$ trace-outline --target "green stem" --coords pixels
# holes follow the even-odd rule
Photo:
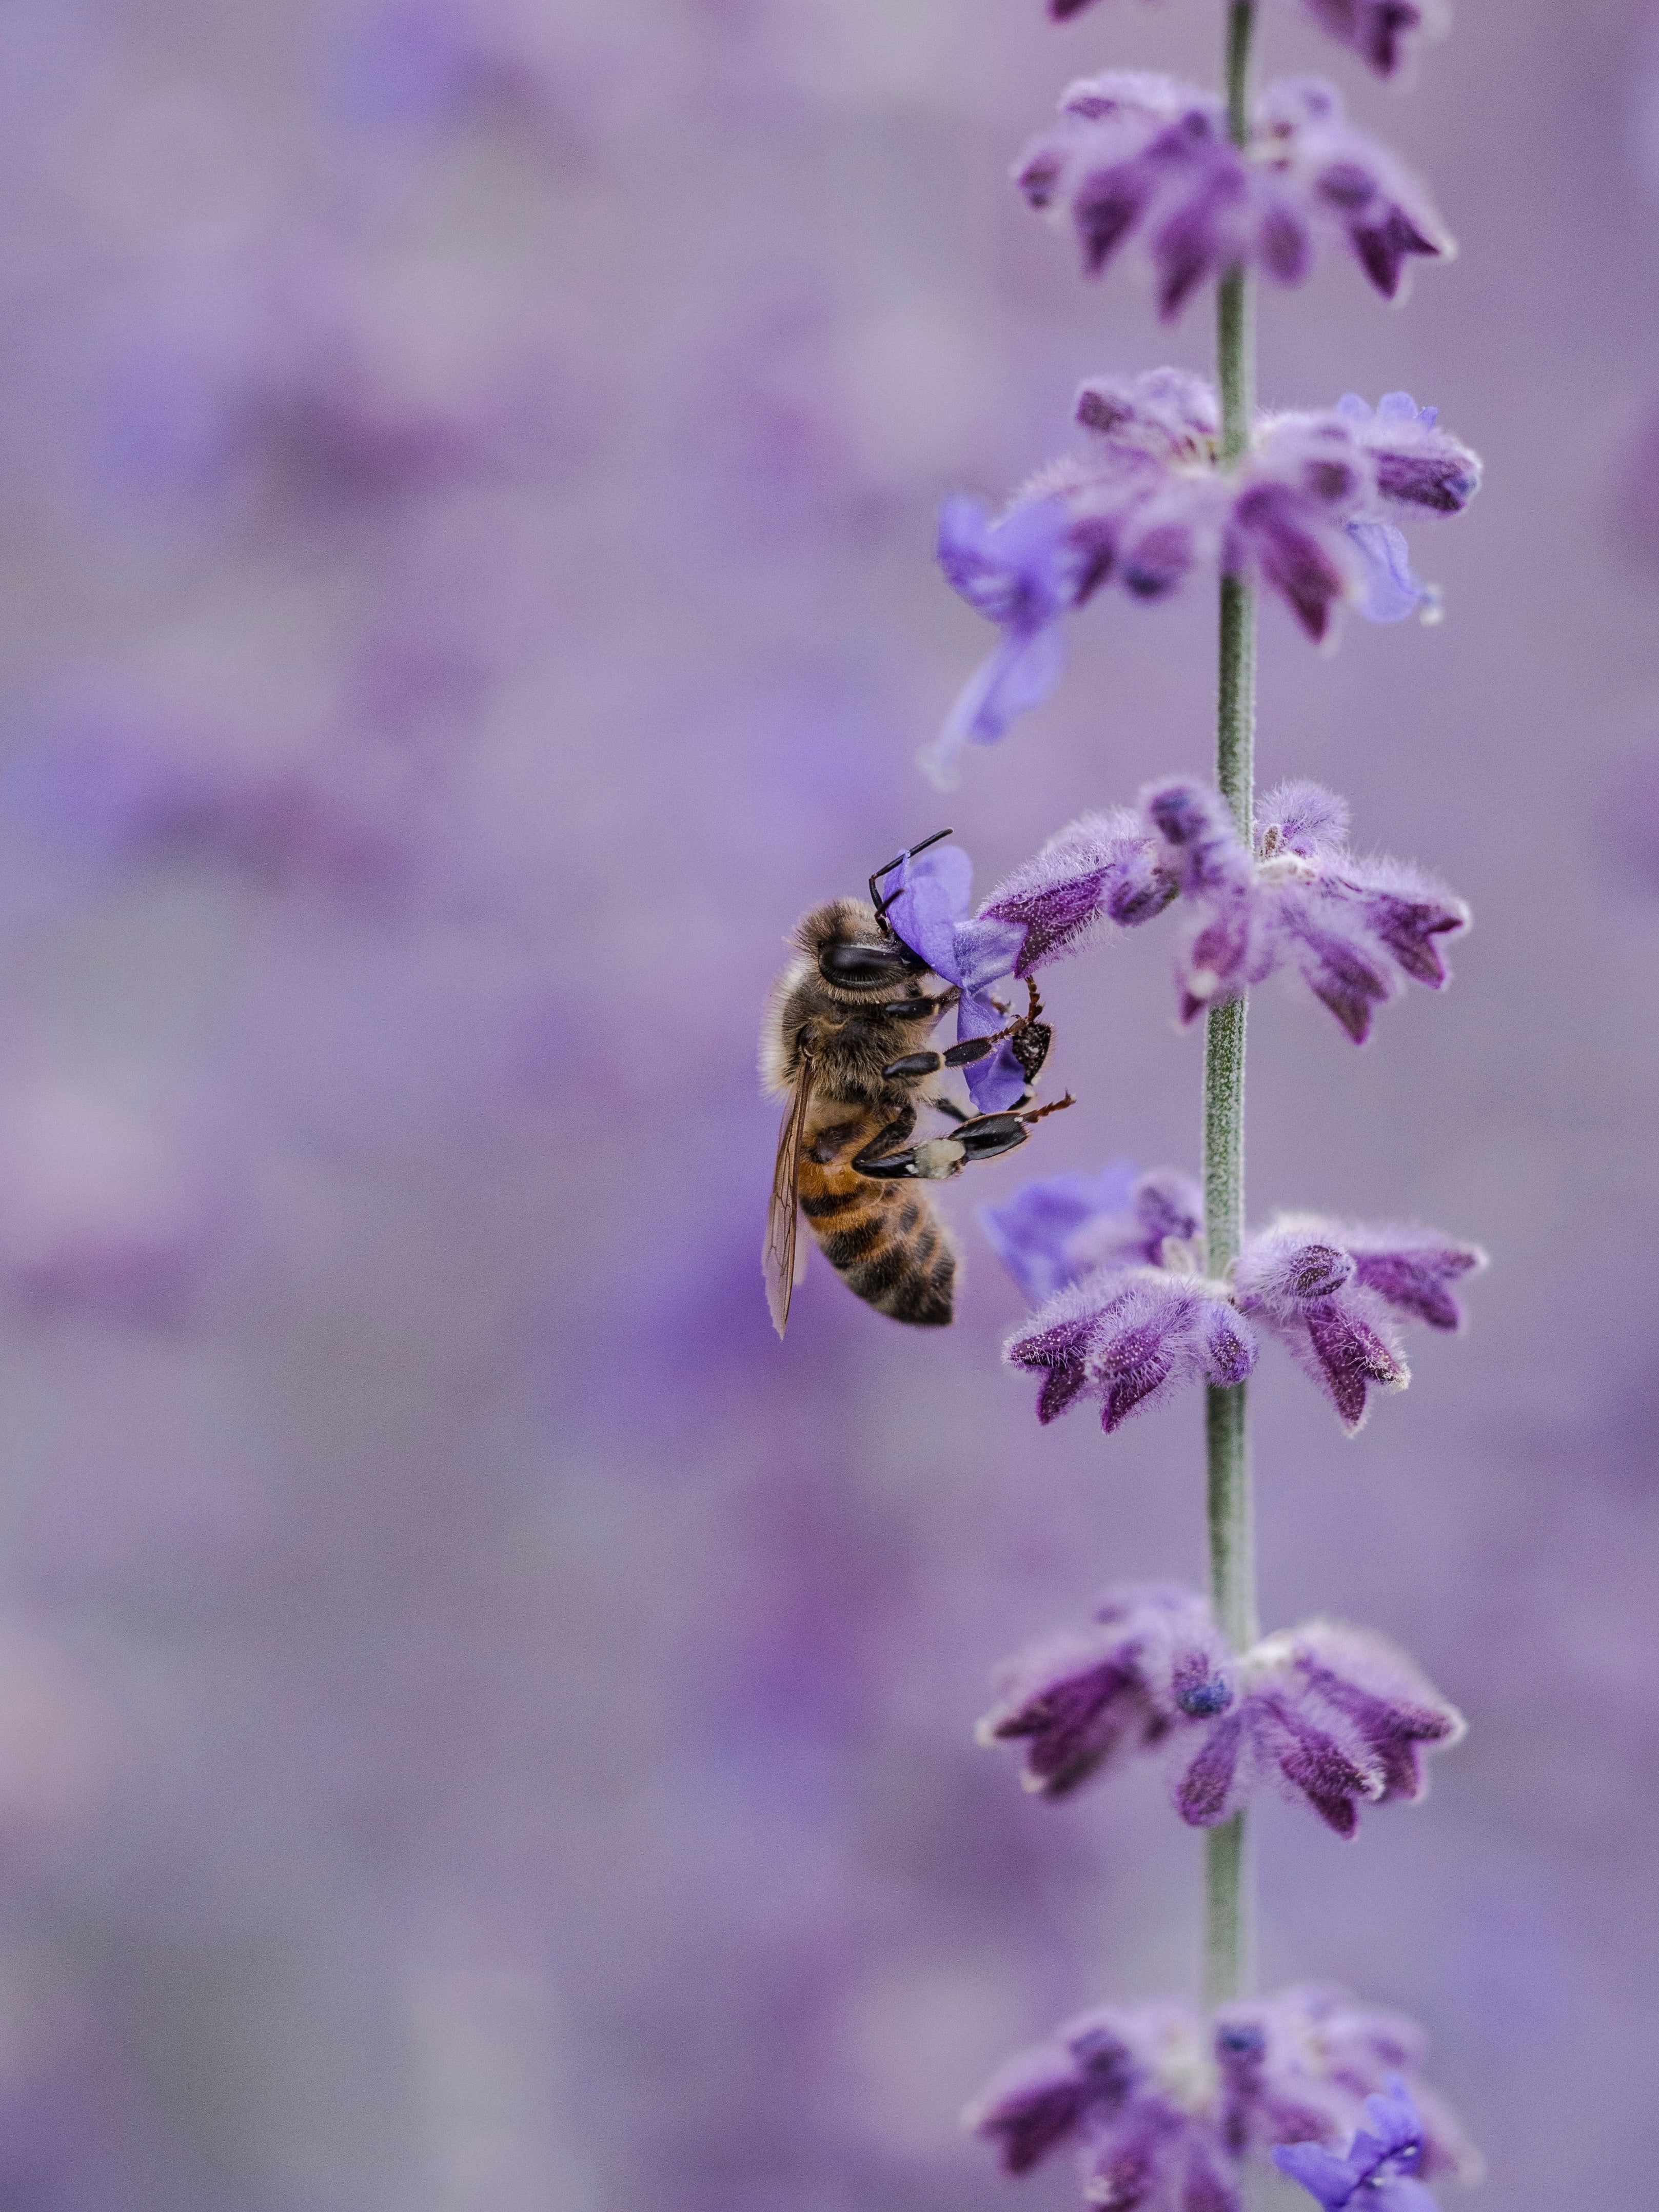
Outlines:
[[[1207,1508],[1211,1594],[1218,1620],[1236,1650],[1253,1643],[1257,1634],[1246,1386],[1209,1386],[1206,1404]],[[1224,1278],[1237,1257],[1244,1231],[1243,1115],[1247,1008],[1243,997],[1212,1010],[1207,1018],[1205,1065],[1204,1172],[1207,1269]],[[1217,779],[1246,844],[1253,844],[1255,626],[1253,592],[1242,580],[1224,575],[1220,587]],[[1243,1817],[1242,1813],[1206,1835],[1205,1984],[1209,2004],[1226,2002],[1245,1992],[1249,1945]],[[1253,320],[1249,282],[1242,266],[1221,280],[1218,302],[1218,376],[1221,403],[1221,456],[1224,466],[1247,449],[1254,407]],[[1227,92],[1231,136],[1242,145],[1248,133],[1254,0],[1230,0],[1227,32]]]

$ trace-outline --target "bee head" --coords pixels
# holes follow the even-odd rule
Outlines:
[[[927,962],[885,927],[872,906],[860,900],[842,899],[816,908],[802,921],[795,939],[801,951],[813,960],[823,981],[837,992],[855,997],[874,996],[891,991],[894,986],[928,972]]]

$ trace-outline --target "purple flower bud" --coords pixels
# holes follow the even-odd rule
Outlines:
[[[1454,515],[1462,513],[1480,489],[1483,468],[1478,455],[1437,427],[1437,409],[1418,407],[1410,393],[1397,392],[1383,395],[1374,412],[1358,394],[1345,394],[1334,411],[1351,427],[1356,441],[1374,462],[1377,492],[1383,507],[1402,519],[1421,519],[1424,514]]]
[[[1233,1290],[1238,1310],[1275,1334],[1333,1403],[1350,1435],[1364,1422],[1370,1387],[1400,1389],[1410,1380],[1390,1310],[1444,1328],[1461,1328],[1463,1314],[1447,1285],[1486,1264],[1479,1248],[1455,1243],[1437,1232],[1347,1226],[1319,1216],[1284,1216],[1247,1239],[1234,1272]]]
[[[987,1746],[1023,1740],[1028,1746],[1022,1778],[1025,1788],[1052,1800],[1069,1795],[1085,1781],[1138,1751],[1151,1750],[1182,1726],[1224,1712],[1235,1696],[1231,1660],[1206,1602],[1190,1592],[1160,1585],[1109,1592],[1097,1608],[1097,1626],[1086,1632],[1064,1633],[1030,1648],[999,1671],[996,1704],[977,1725],[977,1741]]]
[[[1263,830],[1255,860],[1246,854],[1219,794],[1185,780],[1149,788],[1141,797],[1146,819],[1169,848],[1165,860],[1191,910],[1191,926],[1177,969],[1183,1022],[1284,968],[1293,968],[1358,1043],[1366,1040],[1374,1009],[1394,997],[1407,978],[1439,988],[1449,976],[1436,940],[1468,926],[1468,908],[1419,870],[1389,860],[1358,860],[1340,842],[1347,815],[1343,803],[1315,786],[1297,783],[1270,793],[1262,800]]]
[[[1010,926],[1024,933],[1013,971],[1021,979],[1054,958],[1079,949],[1109,926],[1133,927],[1157,915],[1177,894],[1176,882],[1159,860],[1157,845],[1132,810],[1116,809],[1109,813],[1084,816],[1050,839],[1037,855],[1003,879],[980,910],[982,920]]]
[[[1407,263],[1414,258],[1449,258],[1456,250],[1424,188],[1392,152],[1352,128],[1335,87],[1318,77],[1294,77],[1270,86],[1256,105],[1252,149],[1263,166],[1265,196],[1315,229],[1342,236],[1376,289],[1390,301],[1399,295]]]
[[[1012,2176],[1029,2172],[1078,2130],[1092,2101],[1091,2087],[1069,2050],[1056,2042],[1021,2054],[1004,2066],[963,2115],[963,2125],[996,2144],[1004,2170]]]
[[[1347,1838],[1356,1832],[1361,1804],[1419,1799],[1427,1785],[1421,1762],[1425,1750],[1454,1745],[1465,1732],[1462,1717],[1438,1695],[1403,1655],[1369,1632],[1317,1621],[1264,1638],[1237,1661],[1237,1699],[1183,1758],[1174,1787],[1176,1808],[1191,1826],[1209,1826],[1228,1819],[1267,1781],[1305,1801],[1335,1832]]]

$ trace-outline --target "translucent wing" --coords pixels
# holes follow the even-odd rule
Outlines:
[[[804,1048],[793,1094],[785,1113],[779,1141],[763,1261],[769,1305],[775,1328],[781,1339],[785,1333],[795,1281],[800,1149],[812,1087],[812,1060]]]

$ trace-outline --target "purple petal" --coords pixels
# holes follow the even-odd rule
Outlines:
[[[1067,659],[1065,634],[1055,620],[1025,632],[1010,631],[963,687],[936,740],[922,752],[922,765],[938,787],[949,789],[957,778],[957,759],[964,744],[996,743],[1016,718],[1047,701],[1059,684]]]
[[[1014,2058],[1000,2069],[963,2116],[966,2127],[996,2143],[1005,2171],[1014,2176],[1029,2172],[1077,2131],[1092,2100],[1091,2089],[1071,2055],[1060,2045],[1047,2045]]]
[[[1434,590],[1418,579],[1410,568],[1407,542],[1402,533],[1391,525],[1376,521],[1356,521],[1346,525],[1346,533],[1360,559],[1360,589],[1354,603],[1357,612],[1364,619],[1380,626],[1397,623],[1436,603]]]
[[[959,847],[943,843],[903,860],[898,889],[890,900],[887,916],[896,934],[947,982],[962,983],[957,955],[957,924],[966,910],[971,890],[971,862]]]
[[[1238,1787],[1240,1758],[1243,1747],[1244,1722],[1242,1712],[1236,1711],[1212,1725],[1197,1754],[1188,1765],[1176,1787],[1176,1803],[1182,1818],[1192,1826],[1212,1826],[1230,1816],[1240,1801]]]
[[[1024,1183],[999,1206],[982,1206],[976,1211],[980,1224],[1000,1261],[1034,1306],[1077,1279],[1078,1272],[1066,1249],[1075,1231],[1088,1219],[1115,1215],[1127,1206],[1137,1170],[1132,1162],[1122,1158],[1092,1174],[1072,1170]]]
[[[1273,2148],[1272,2155],[1279,2170],[1310,2191],[1325,2212],[1345,2212],[1358,2184],[1346,2160],[1315,2144],[1299,2143]]]

